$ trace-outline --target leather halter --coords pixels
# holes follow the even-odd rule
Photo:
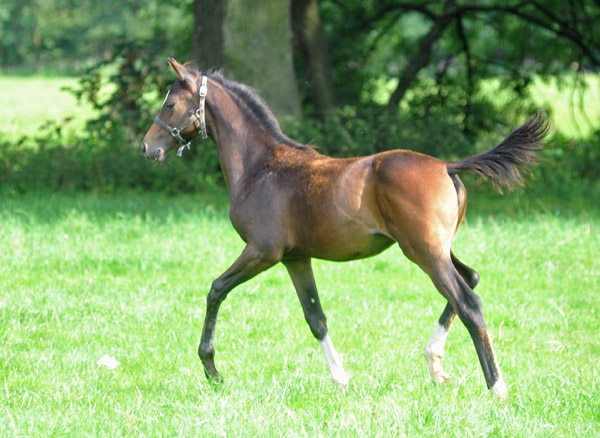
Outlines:
[[[202,75],[201,85],[199,89],[199,106],[195,111],[189,110],[190,117],[188,120],[178,127],[172,127],[160,119],[157,114],[155,118],[156,123],[171,134],[181,145],[178,149],[177,156],[181,156],[184,148],[190,148],[190,144],[193,139],[187,140],[183,138],[181,134],[187,127],[193,123],[203,140],[207,138],[207,134],[205,116],[205,102],[208,89],[207,88],[207,75]]]

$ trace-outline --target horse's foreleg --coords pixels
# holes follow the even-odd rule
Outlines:
[[[426,346],[424,350],[424,354],[427,360],[431,376],[434,381],[440,383],[444,383],[450,376],[443,370],[441,362],[444,355],[444,348],[447,337],[452,324],[456,316],[452,306],[448,303],[439,319],[433,334]],[[451,258],[453,265],[470,287],[474,289],[477,285],[479,281],[479,276],[476,271],[462,263],[451,252]]]
[[[309,326],[312,333],[320,343],[329,367],[332,379],[337,384],[345,386],[348,384],[349,378],[344,369],[339,356],[328,334],[326,319],[321,306],[311,266],[311,260],[308,258],[284,262],[296,290],[302,306],[305,318]]]
[[[214,357],[215,351],[214,346],[216,322],[219,308],[229,292],[238,285],[248,280],[277,263],[279,258],[270,254],[266,254],[249,245],[248,244],[242,253],[229,269],[214,281],[207,297],[207,306],[201,340],[198,350],[198,353],[203,364],[206,376],[210,380],[220,381],[221,379],[214,363]]]

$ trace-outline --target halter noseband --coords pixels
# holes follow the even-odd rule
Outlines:
[[[199,107],[194,111],[190,111],[190,118],[179,127],[172,127],[160,119],[158,115],[154,118],[158,125],[170,133],[181,145],[178,149],[177,156],[181,156],[185,147],[189,149],[191,141],[185,140],[181,134],[187,127],[193,123],[200,134],[202,139],[207,139],[207,134],[205,116],[205,102],[208,89],[207,88],[207,75],[202,75],[201,85],[199,89]]]

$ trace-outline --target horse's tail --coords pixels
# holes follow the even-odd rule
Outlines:
[[[549,121],[543,113],[538,113],[530,118],[525,124],[515,129],[497,146],[490,150],[456,162],[447,163],[447,172],[451,176],[468,169],[473,170],[491,181],[497,191],[502,192],[503,187],[511,189],[516,185],[523,185],[525,181],[523,173],[531,174],[529,166],[541,160],[538,152],[543,148],[540,143],[549,131]]]

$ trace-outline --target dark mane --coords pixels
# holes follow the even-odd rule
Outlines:
[[[224,77],[221,71],[209,71],[207,74],[209,78],[217,82],[237,96],[259,120],[267,131],[270,134],[279,142],[289,146],[301,149],[306,149],[310,147],[290,139],[282,132],[279,124],[273,113],[267,105],[258,95],[254,89],[246,85],[228,79]],[[202,74],[197,70],[195,71],[199,74]]]

